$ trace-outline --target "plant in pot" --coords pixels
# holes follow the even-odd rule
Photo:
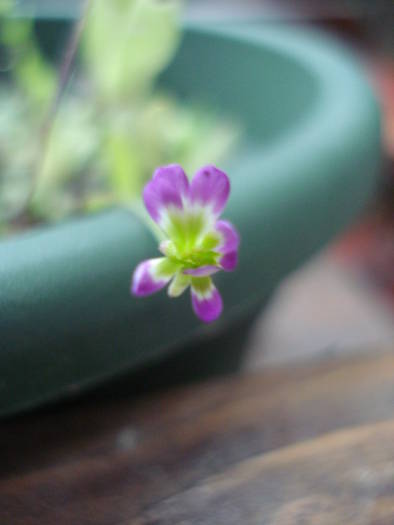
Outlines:
[[[3,44],[12,58],[19,49],[30,49],[23,61],[13,63],[14,107],[5,85],[4,104],[11,114],[3,125],[5,160],[2,167],[3,230],[17,229],[28,222],[36,227],[0,242],[1,326],[0,354],[1,368],[0,412],[8,413],[69,393],[178,351],[181,360],[170,365],[182,374],[208,363],[213,370],[233,363],[248,326],[279,281],[355,217],[373,191],[380,158],[380,122],[376,102],[356,63],[341,47],[319,36],[279,27],[218,24],[202,26],[186,24],[179,45],[176,24],[178,4],[144,0],[95,1],[90,4],[71,37],[68,64],[80,38],[78,71],[68,80],[67,60],[56,89],[55,71],[32,44],[32,21],[8,18],[3,24]],[[239,263],[236,273],[214,276],[224,300],[223,314],[214,324],[204,325],[192,314],[186,295],[173,302],[162,292],[141,300],[129,297],[131,271],[143,260],[160,255],[140,205],[141,190],[158,165],[181,164],[190,174],[203,164],[216,164],[230,176],[232,188],[225,217],[236,225],[242,240]],[[68,214],[84,215],[58,222]],[[42,25],[52,28],[55,22],[46,20]],[[55,220],[56,225],[35,225]]]

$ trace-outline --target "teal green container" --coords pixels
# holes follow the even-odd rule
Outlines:
[[[246,320],[253,316],[282,278],[324,245],[354,219],[370,198],[375,188],[381,153],[379,110],[373,95],[359,67],[343,48],[319,35],[272,25],[233,27],[188,27],[178,54],[161,81],[185,101],[197,100],[238,119],[246,129],[243,143],[224,168],[232,179],[232,192],[225,216],[237,226],[242,236],[239,269],[233,274],[221,274],[215,279],[224,299],[224,312],[219,322],[205,327],[193,316],[188,295],[177,300],[169,300],[164,292],[145,299],[133,299],[129,293],[130,277],[135,266],[143,259],[158,255],[152,235],[138,219],[126,211],[114,210],[31,232],[0,243],[0,414],[10,414],[71,393],[177,352],[183,354],[187,368],[188,350],[198,344],[202,361],[209,361],[210,341],[222,347],[221,360],[227,361],[228,334],[241,330],[239,339],[244,340]]]

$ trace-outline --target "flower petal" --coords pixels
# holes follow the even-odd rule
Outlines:
[[[191,275],[197,277],[202,277],[211,275],[219,271],[220,269],[219,267],[212,265],[206,265],[197,268],[187,269],[186,269],[182,272],[186,275]]]
[[[191,294],[193,310],[198,317],[204,322],[209,323],[217,319],[221,314],[223,307],[222,299],[218,291],[209,277],[204,277],[200,278],[192,278]]]
[[[192,204],[200,204],[203,206],[210,206],[214,214],[219,215],[226,205],[230,191],[230,181],[226,174],[212,165],[207,165],[196,172],[190,184],[190,200]]]
[[[163,213],[169,208],[173,207],[183,210],[183,203],[189,192],[189,182],[181,166],[176,164],[160,167],[155,171],[152,179],[146,185],[143,192],[143,199],[147,210],[154,221],[160,224]]]
[[[229,252],[225,254],[220,258],[219,263],[221,267],[224,271],[233,271],[236,267],[238,263],[238,253],[239,252],[235,251],[233,252]]]
[[[219,244],[215,249],[224,255],[219,260],[220,266],[226,271],[233,271],[237,265],[238,261],[238,249],[240,241],[240,238],[238,233],[234,226],[228,221],[224,220],[220,220],[216,222],[215,228],[219,233],[221,240]]]
[[[240,241],[240,237],[236,229],[229,221],[223,220],[218,220],[215,225],[215,230],[219,232],[221,239],[218,246],[214,249],[224,254],[230,252],[237,251]]]
[[[181,295],[186,289],[190,285],[191,279],[189,276],[185,275],[180,271],[175,275],[168,288],[168,295],[171,297],[177,297]]]
[[[137,296],[146,296],[155,293],[164,287],[169,281],[178,269],[176,265],[164,257],[151,259],[141,262],[136,268],[133,274],[132,281],[131,292]]]

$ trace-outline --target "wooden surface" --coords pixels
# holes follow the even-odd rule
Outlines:
[[[1,424],[0,441],[0,525],[82,525],[237,524],[394,525],[394,354],[298,368],[270,370],[255,375],[218,381],[177,390],[140,401],[121,397],[99,401],[95,398],[18,418]]]

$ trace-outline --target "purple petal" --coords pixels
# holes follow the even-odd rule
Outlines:
[[[199,293],[194,290],[192,285],[191,291],[192,303],[193,309],[196,315],[205,323],[209,323],[217,319],[220,315],[222,311],[223,307],[222,299],[216,287],[212,283],[211,289],[209,294],[200,295]]]
[[[227,202],[230,191],[230,184],[229,179],[226,174],[212,165],[208,165],[197,171],[192,180],[190,186],[190,199],[192,203],[197,203],[204,206],[209,205],[212,207],[212,211],[217,215],[221,213]]]
[[[228,221],[224,220],[218,220],[215,225],[215,228],[219,233],[221,237],[221,240],[217,248],[215,249],[224,254],[230,252],[237,251],[240,242],[240,238],[238,233],[234,226]]]
[[[221,267],[226,271],[232,271],[236,268],[238,261],[238,253],[239,252],[235,251],[233,252],[229,252],[223,255],[219,261]]]
[[[237,265],[238,261],[238,249],[240,241],[240,238],[238,233],[234,226],[229,222],[224,220],[220,220],[216,222],[215,228],[219,233],[221,237],[221,240],[216,250],[223,254],[219,261],[221,267],[226,271],[233,271]]]
[[[151,259],[141,262],[136,268],[133,274],[131,290],[132,294],[139,296],[146,296],[154,293],[160,290],[167,284],[171,277],[172,276],[165,277],[161,275],[159,279],[154,273],[158,263],[163,259],[159,258],[160,259]]]
[[[183,273],[186,275],[191,275],[197,277],[209,276],[219,271],[220,269],[219,267],[212,265],[206,265],[198,268],[184,270]]]
[[[143,192],[143,199],[147,210],[155,222],[160,222],[162,212],[171,205],[183,210],[183,199],[187,197],[189,192],[189,182],[181,166],[174,164],[166,166],[160,167],[155,171],[152,179],[146,185]]]

